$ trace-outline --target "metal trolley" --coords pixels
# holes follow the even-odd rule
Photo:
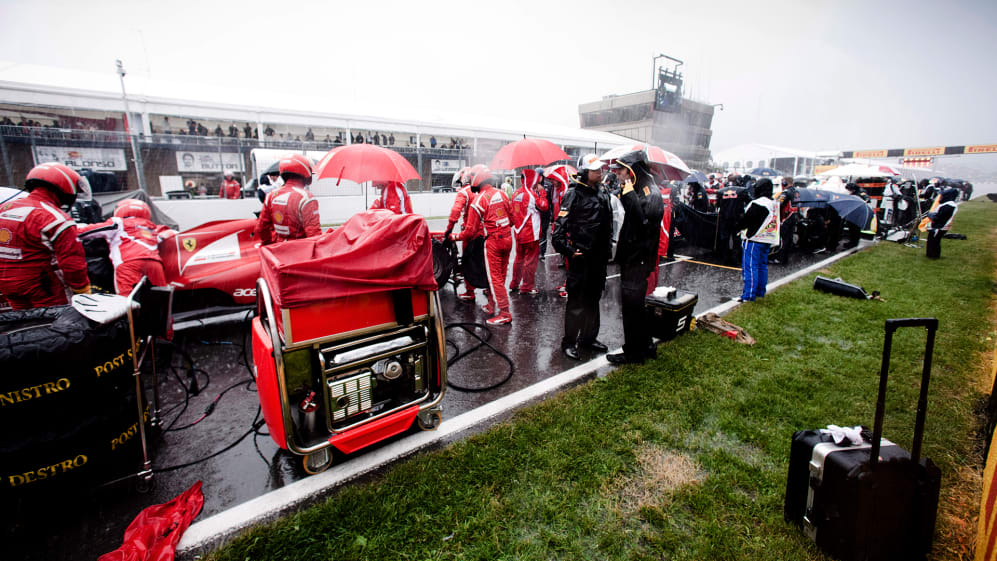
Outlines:
[[[257,280],[257,314],[252,323],[253,353],[260,405],[271,436],[279,447],[301,456],[304,469],[308,474],[320,473],[333,464],[333,449],[348,454],[408,430],[414,423],[422,430],[435,430],[442,421],[441,403],[446,387],[446,353],[441,308],[437,292],[405,288],[325,300],[303,309],[275,309],[266,279]]]

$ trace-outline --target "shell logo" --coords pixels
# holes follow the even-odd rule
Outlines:
[[[7,229],[0,229],[0,243],[5,243],[5,244],[10,242],[12,238],[12,233]]]

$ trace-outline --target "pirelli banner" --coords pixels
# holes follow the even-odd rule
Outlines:
[[[863,158],[868,159],[900,157],[921,157],[970,154],[997,153],[997,144],[989,144],[986,145],[942,146],[930,147],[862,150],[843,151],[841,158]]]
[[[128,323],[124,318],[108,325],[100,325],[86,319],[68,305],[0,314],[0,426],[5,427],[0,433],[0,502],[15,496],[32,496],[69,489],[84,490],[140,470],[142,462]]]

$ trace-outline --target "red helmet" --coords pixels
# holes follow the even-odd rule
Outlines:
[[[493,184],[494,178],[489,168],[482,164],[477,164],[470,169],[468,173],[470,177],[470,184],[472,188],[480,189],[481,186],[487,183]]]
[[[74,170],[60,163],[51,162],[37,165],[28,173],[25,183],[25,188],[30,191],[37,187],[45,187],[54,190],[62,203],[72,205],[79,193],[81,176]]]
[[[113,216],[121,218],[131,217],[140,218],[147,220],[151,220],[151,211],[149,206],[143,201],[136,199],[124,199],[118,203],[114,212]]]
[[[282,157],[279,162],[279,171],[282,177],[286,173],[298,175],[305,179],[307,185],[310,183],[312,174],[312,167],[308,158],[299,154],[293,154]]]
[[[469,173],[470,167],[466,166],[462,168],[457,172],[457,182],[459,186],[463,186],[467,184],[469,179]]]

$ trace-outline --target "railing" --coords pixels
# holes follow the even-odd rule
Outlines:
[[[140,145],[174,146],[187,149],[193,146],[217,148],[234,148],[243,153],[256,148],[271,148],[301,151],[324,151],[343,145],[334,141],[308,141],[288,140],[270,137],[260,139],[210,135],[206,136],[182,134],[165,134],[157,133],[150,135],[139,133],[136,138]],[[31,127],[15,125],[0,125],[0,134],[6,140],[36,144],[48,142],[59,144],[95,144],[99,145],[118,144],[127,144],[130,140],[127,132],[46,127]],[[383,146],[404,155],[421,155],[425,157],[444,157],[465,156],[471,151],[471,147],[458,149],[420,147],[405,145],[388,145]]]

